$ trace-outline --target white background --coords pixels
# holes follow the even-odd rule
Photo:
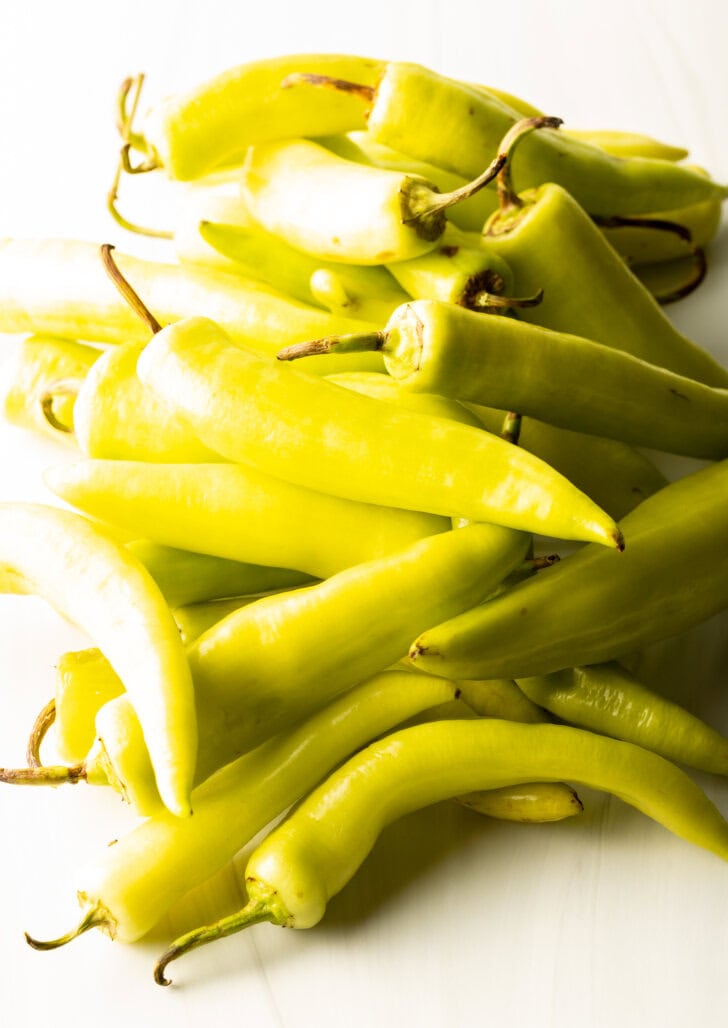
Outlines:
[[[132,817],[110,796],[83,786],[53,792],[4,789],[0,795],[0,1024],[12,1028],[245,1023],[250,1026],[491,1025],[504,1028],[718,1027],[728,1019],[728,868],[615,802],[588,793],[582,820],[543,828],[488,823],[446,804],[390,828],[353,884],[331,903],[327,919],[312,932],[291,933],[265,925],[191,956],[176,969],[176,987],[162,991],[151,982],[152,959],[176,931],[233,906],[239,896],[232,875],[222,876],[194,895],[143,943],[123,948],[93,932],[59,952],[38,955],[24,946],[23,929],[48,937],[68,929],[78,917],[70,882],[88,855],[131,825]],[[0,236],[70,236],[132,246],[104,213],[104,198],[115,163],[114,92],[123,76],[145,69],[149,100],[244,60],[283,53],[327,50],[420,61],[447,73],[508,89],[575,126],[632,129],[689,147],[694,159],[728,182],[726,13],[720,0],[482,3],[451,0],[336,2],[180,2],[4,1],[0,9]],[[32,718],[52,692],[54,659],[83,641],[38,600],[3,597],[0,603],[0,764],[19,763]],[[648,654],[644,674],[728,732],[726,621],[719,620]],[[712,250],[710,278],[696,295],[669,311],[680,327],[728,362],[725,332],[728,243],[724,232]],[[0,498],[49,499],[40,482],[41,469],[68,453],[3,426],[0,430]],[[728,814],[728,789],[723,781],[703,780],[709,793]],[[0,361],[15,344],[7,339]]]

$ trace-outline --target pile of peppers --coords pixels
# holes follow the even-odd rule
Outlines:
[[[153,969],[157,983],[168,985],[167,965],[191,949],[261,921],[299,929],[314,926],[369,853],[384,825],[412,810],[450,798],[489,818],[544,822],[576,816],[583,810],[575,785],[611,792],[683,838],[728,859],[728,822],[681,766],[728,775],[728,739],[631,673],[644,646],[686,631],[728,607],[728,370],[674,327],[661,308],[700,285],[728,189],[685,161],[686,151],[631,133],[573,131],[516,97],[410,64],[331,54],[295,55],[244,65],[143,112],[141,77],[123,82],[118,99],[119,161],[108,210],[123,230],[169,239],[168,262],[148,261],[104,243],[0,241],[0,333],[24,335],[2,403],[9,422],[68,442],[76,454],[45,474],[47,488],[72,509],[10,502],[0,505],[0,589],[40,595],[87,633],[93,648],[59,655],[55,693],[32,725],[25,767],[0,769],[5,784],[103,784],[136,808],[139,824],[77,873],[82,919],[67,935],[29,945],[50,950],[95,927],[120,942],[140,939],[185,894],[226,866],[255,835],[276,822],[247,862],[245,908],[172,941]],[[165,177],[180,210],[173,225],[139,226],[123,206],[130,175]],[[644,448],[698,459],[699,469],[669,483]]]

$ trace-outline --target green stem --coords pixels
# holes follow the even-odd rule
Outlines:
[[[501,437],[505,440],[516,445],[518,444],[522,425],[522,415],[516,412],[507,412],[505,416],[501,432]]]
[[[277,353],[277,359],[283,361],[290,361],[299,359],[303,357],[333,353],[346,353],[376,351],[382,350],[386,344],[388,335],[385,329],[372,332],[354,333],[337,336],[336,335],[299,343],[284,348]]]
[[[25,937],[28,944],[34,949],[40,951],[46,951],[58,948],[72,941],[94,927],[110,927],[112,923],[108,914],[101,905],[97,905],[88,910],[77,927],[66,934],[54,940],[46,941],[39,941],[32,937],[26,932]]]
[[[507,152],[507,159],[497,177],[497,188],[500,208],[502,213],[514,207],[522,207],[522,202],[512,185],[512,158],[518,144],[534,130],[546,128],[558,129],[563,122],[559,117],[541,116],[530,118],[524,118],[514,124],[504,138],[501,144],[501,152]]]
[[[118,225],[125,230],[137,234],[143,235],[152,238],[173,239],[173,233],[167,230],[153,229],[140,225],[129,220],[119,211],[117,204],[121,176],[124,171],[133,174],[138,174],[145,170],[152,170],[151,167],[144,167],[144,165],[132,166],[129,160],[129,144],[125,144],[121,150],[116,172],[110,188],[107,194],[107,211]]]
[[[250,903],[240,911],[209,925],[195,929],[177,939],[158,960],[154,969],[154,978],[156,983],[166,987],[172,983],[164,974],[170,962],[198,947],[233,934],[255,924],[267,921],[276,924],[282,924],[281,920],[265,900]]]
[[[74,430],[73,425],[69,425],[57,419],[53,406],[56,399],[61,396],[77,397],[82,383],[81,379],[68,379],[55,381],[40,395],[40,405],[43,416],[50,426],[56,430],[65,434],[73,434]]]
[[[417,211],[409,221],[414,221],[420,218],[431,217],[445,211],[449,207],[468,199],[494,180],[498,179],[500,196],[501,183],[506,183],[505,187],[512,193],[510,183],[510,169],[513,153],[522,139],[536,129],[547,128],[559,128],[563,119],[547,116],[520,119],[512,126],[501,141],[498,152],[489,165],[477,178],[453,191],[438,195],[436,200],[428,202],[422,209]]]
[[[488,309],[531,308],[537,306],[542,302],[544,295],[543,289],[539,289],[537,293],[529,297],[510,297],[492,293],[483,290],[478,293],[469,301],[468,306],[472,309]]]

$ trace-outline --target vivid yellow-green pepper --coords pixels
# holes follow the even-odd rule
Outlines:
[[[311,928],[322,919],[329,899],[349,881],[369,853],[384,826],[410,812],[474,788],[493,788],[525,781],[567,779],[615,794],[681,837],[728,860],[728,824],[707,797],[689,777],[666,760],[629,743],[619,742],[572,728],[553,725],[522,725],[496,720],[442,721],[404,729],[373,743],[334,772],[265,838],[246,863],[245,880],[249,901],[245,909],[176,939],[156,964],[155,979],[161,986],[170,984],[165,974],[168,963],[194,948],[263,921],[298,929]]]
[[[354,499],[478,520],[490,520],[528,531],[537,531],[563,538],[598,539],[608,545],[621,545],[611,519],[564,479],[535,458],[500,439],[468,427],[395,409],[279,364],[272,364],[233,345],[220,327],[205,319],[190,319],[161,331],[141,355],[137,369],[142,381],[180,411],[203,442],[227,458],[248,463],[293,482]]]

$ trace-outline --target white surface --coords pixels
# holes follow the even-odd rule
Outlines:
[[[266,925],[190,956],[176,970],[177,987],[162,991],[151,982],[151,961],[175,931],[232,906],[237,893],[228,875],[195,894],[147,940],[131,948],[112,944],[95,932],[51,955],[31,952],[21,938],[24,928],[43,936],[64,932],[78,917],[70,882],[86,855],[126,829],[133,820],[112,797],[82,786],[54,791],[2,789],[0,866],[0,1024],[12,1028],[245,1023],[252,1026],[491,1025],[503,1028],[719,1027],[727,1023],[728,870],[718,859],[682,843],[620,803],[589,794],[583,819],[555,826],[527,827],[486,823],[450,805],[423,812],[390,829],[352,885],[332,903],[326,920],[312,932],[289,933]],[[314,0],[257,4],[130,1],[115,6],[77,0],[5,0],[0,15],[0,121],[4,136],[0,171],[0,235],[68,236],[124,242],[102,209],[117,147],[111,114],[116,85],[125,74],[147,70],[149,99],[243,60],[285,52],[338,50],[414,60],[520,94],[574,126],[639,130],[689,147],[694,159],[728,181],[728,142],[725,129],[727,16],[723,2],[513,2],[497,5],[438,0],[344,4]],[[0,597],[0,650],[4,683],[0,723],[0,764],[19,763],[32,718],[52,692],[53,663],[61,651],[81,644],[78,636],[37,600]],[[728,731],[726,623],[721,619],[651,653],[644,671],[717,725]],[[697,294],[669,311],[682,328],[728,362],[725,331],[728,242],[724,232],[713,251],[711,275]],[[40,482],[41,469],[68,452],[1,426],[0,498],[49,499]],[[704,779],[710,794],[728,814],[727,784]]]

